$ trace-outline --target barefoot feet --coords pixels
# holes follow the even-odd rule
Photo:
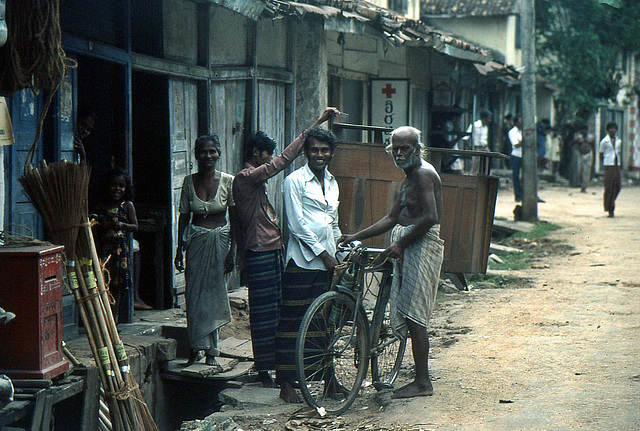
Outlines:
[[[280,386],[273,380],[273,379],[268,371],[260,371],[258,374],[258,381],[266,388],[276,388]]]
[[[430,381],[428,381],[425,383],[418,383],[416,380],[394,391],[392,398],[407,398],[423,396],[430,396],[434,393],[432,385]]]
[[[199,361],[203,358],[202,351],[198,350],[196,350],[191,352],[189,357],[187,361],[183,366],[188,367]]]
[[[280,396],[285,402],[290,403],[301,403],[302,400],[290,382],[282,382],[280,386],[281,388],[280,392]]]

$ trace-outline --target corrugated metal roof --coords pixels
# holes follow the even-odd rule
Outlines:
[[[519,0],[421,0],[421,16],[460,17],[500,16],[512,14]]]

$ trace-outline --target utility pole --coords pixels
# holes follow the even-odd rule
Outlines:
[[[535,21],[534,0],[521,0],[521,23],[523,70],[521,82],[523,123],[523,143],[522,176],[523,206],[522,210],[523,219],[527,221],[538,221],[537,208],[538,201],[537,194],[537,150],[536,127],[536,94],[535,71]]]

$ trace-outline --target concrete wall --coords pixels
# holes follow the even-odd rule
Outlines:
[[[313,123],[317,119],[323,108],[327,106],[328,100],[327,96],[328,80],[327,66],[328,61],[326,34],[321,21],[312,20],[296,21],[294,38],[295,42],[295,74],[296,80],[294,133],[298,133]]]
[[[260,19],[257,24],[257,62],[259,66],[265,66],[282,68],[286,68],[286,47],[290,40],[287,36],[287,24],[286,20],[272,20]]]
[[[163,37],[164,54],[165,58],[190,64],[196,64],[197,60],[197,27],[196,4],[192,2],[184,0],[165,0],[163,3],[163,24],[164,28]]]
[[[210,10],[210,29],[209,48],[211,63],[214,65],[244,65],[246,61],[246,38],[247,24],[251,21],[237,13],[221,7],[212,7]]]

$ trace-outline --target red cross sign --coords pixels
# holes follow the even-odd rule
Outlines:
[[[384,88],[381,90],[383,94],[385,94],[387,99],[392,98],[392,95],[396,93],[396,89],[391,86],[392,85],[387,83],[385,88]]]

